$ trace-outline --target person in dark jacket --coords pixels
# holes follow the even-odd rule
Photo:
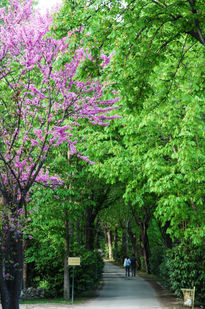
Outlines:
[[[132,277],[135,277],[136,275],[136,262],[137,260],[134,254],[133,254],[130,260],[131,262],[131,269]]]

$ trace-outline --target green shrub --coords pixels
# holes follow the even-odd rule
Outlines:
[[[164,254],[166,249],[163,241],[162,234],[162,233],[159,228],[159,223],[153,218],[149,223],[148,234],[150,249],[150,253],[149,264],[151,273],[158,275],[160,271],[159,268],[160,264],[162,263]],[[144,261],[142,259],[141,264],[142,262],[142,268],[144,268],[143,263],[144,265]]]
[[[158,275],[160,272],[160,266],[163,261],[165,250],[166,249],[162,246],[154,246],[156,247],[151,247],[151,254],[149,262],[150,264],[150,269],[151,273]]]
[[[45,297],[51,298],[58,297],[63,295],[63,282],[64,278],[63,259],[59,252],[59,256],[54,256],[56,257],[50,256],[50,261],[48,255],[46,264],[40,259],[32,262],[32,270],[29,274],[29,286],[38,287],[44,287],[45,291]],[[72,256],[81,256],[81,266],[75,266],[75,294],[80,295],[89,290],[94,290],[97,288],[102,275],[104,263],[100,253],[97,251],[88,251],[82,248],[80,252],[75,252]],[[72,283],[72,277],[73,271],[72,267],[70,267],[70,288]],[[28,263],[28,269],[31,269],[30,265]]]
[[[196,298],[200,301],[205,301],[205,248],[202,246],[196,246],[191,244],[183,243],[169,250],[168,249],[164,259],[160,267],[160,274],[161,278],[165,281],[168,287],[178,296],[182,296],[181,288],[191,288],[196,287]]]
[[[101,279],[103,270],[104,264],[101,254],[97,251],[86,251],[86,250],[80,254],[81,258],[81,266],[79,267],[75,267],[75,291],[78,295],[82,295],[85,292],[90,290],[94,290],[98,287],[100,279]],[[72,270],[70,273],[72,280]]]

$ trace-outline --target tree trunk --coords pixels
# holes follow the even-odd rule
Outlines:
[[[168,220],[164,226],[160,226],[162,225],[158,223],[159,228],[162,236],[163,242],[167,248],[172,249],[173,245],[173,242],[170,236],[167,232],[167,230],[170,226],[170,222]]]
[[[1,256],[2,258],[0,262],[0,281],[1,301],[3,309],[19,309],[19,300],[21,292],[22,287],[23,267],[23,246],[22,235],[16,231],[12,231],[12,232],[8,230],[4,235],[2,243],[4,248],[1,252]]]
[[[114,234],[114,247],[117,252],[118,249],[118,234],[117,229],[115,229]]]
[[[149,241],[147,233],[148,226],[148,222],[147,220],[143,220],[145,221],[141,223],[141,238],[143,254],[145,265],[145,269],[147,273],[150,273],[150,264],[149,266],[150,250]]]
[[[94,223],[89,222],[91,223],[90,224],[86,226],[86,247],[87,249],[92,251],[94,248]]]
[[[83,241],[82,232],[83,234],[82,229],[80,222],[80,220],[77,220],[76,223],[76,231],[78,231],[76,235],[76,238],[77,242],[79,245],[83,243]]]
[[[124,257],[128,255],[127,240],[127,234],[128,233],[124,232],[122,234],[122,250],[124,253]]]
[[[147,273],[150,273],[150,265],[149,261],[150,257],[150,249],[148,236],[147,234],[148,226],[150,218],[150,214],[146,208],[144,208],[144,214],[142,218],[140,218],[134,214],[134,210],[132,208],[132,212],[136,223],[140,228],[140,257],[142,257],[144,258],[145,270]],[[141,266],[142,268],[142,264],[140,261]]]
[[[112,250],[112,242],[111,231],[109,230],[107,230],[107,236],[108,244],[108,248],[109,260],[112,260],[113,259]]]
[[[129,236],[132,246],[133,253],[136,257],[137,255],[137,248],[136,241],[136,237],[132,230],[130,226],[128,226],[128,232]]]
[[[99,234],[100,236],[100,230],[99,226],[100,226],[99,222],[97,219],[96,226],[95,231],[96,229],[95,238],[95,248],[99,249],[100,247]]]
[[[65,219],[64,223],[65,235],[64,245],[65,244],[64,262],[64,298],[65,300],[69,300],[70,298],[70,290],[69,273],[68,263],[69,249],[69,223],[67,217],[67,211],[65,211]]]
[[[94,212],[93,214],[93,207],[91,206],[86,208],[86,221],[85,232],[86,248],[89,250],[93,250],[94,248],[95,230],[95,226],[94,222],[97,214],[97,212]]]
[[[105,201],[108,193],[110,189],[109,186],[102,191],[102,195],[99,197],[97,201],[96,200],[94,190],[93,192],[90,196],[90,200],[92,201],[96,201],[97,202],[94,206],[92,203],[86,207],[85,212],[85,236],[86,248],[89,250],[93,250],[95,246],[96,242],[96,227],[95,220],[100,210],[107,208],[106,204],[104,204]]]
[[[126,241],[126,252],[128,255],[129,249],[129,241],[128,232],[129,220],[127,220],[126,225],[126,235],[125,233]]]
[[[27,285],[27,263],[25,263],[25,256],[27,248],[27,239],[24,239],[23,244],[24,261],[23,266],[23,289],[26,289]]]

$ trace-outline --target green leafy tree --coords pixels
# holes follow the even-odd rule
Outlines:
[[[204,92],[204,57],[205,33],[204,2],[199,0],[176,1],[142,1],[130,0],[123,4],[118,1],[66,2],[56,23],[56,33],[62,37],[68,29],[72,29],[83,25],[83,31],[80,36],[76,36],[76,44],[82,39],[85,47],[94,46],[92,58],[85,68],[86,74],[94,72],[100,77],[113,82],[113,89],[119,89],[121,97],[121,107],[123,118],[109,128],[104,129],[95,140],[95,144],[92,150],[96,155],[97,164],[93,167],[98,175],[107,179],[108,183],[115,184],[119,182],[126,184],[123,197],[126,204],[131,204],[136,214],[143,218],[143,210],[160,220],[160,228],[166,245],[170,247],[176,242],[185,237],[190,239],[196,244],[202,242],[204,237],[204,171]],[[111,63],[111,67],[106,76],[100,73],[101,57],[109,54],[115,50]],[[77,17],[74,21],[74,8]],[[145,202],[151,197],[149,203]]]

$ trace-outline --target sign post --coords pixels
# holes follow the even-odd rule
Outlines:
[[[72,305],[74,301],[74,282],[75,270],[75,266],[80,266],[80,257],[69,257],[68,260],[68,264],[69,266],[73,266],[73,270],[72,285]]]
[[[73,271],[72,284],[72,305],[74,301],[74,280],[75,270],[75,266],[73,266]]]

